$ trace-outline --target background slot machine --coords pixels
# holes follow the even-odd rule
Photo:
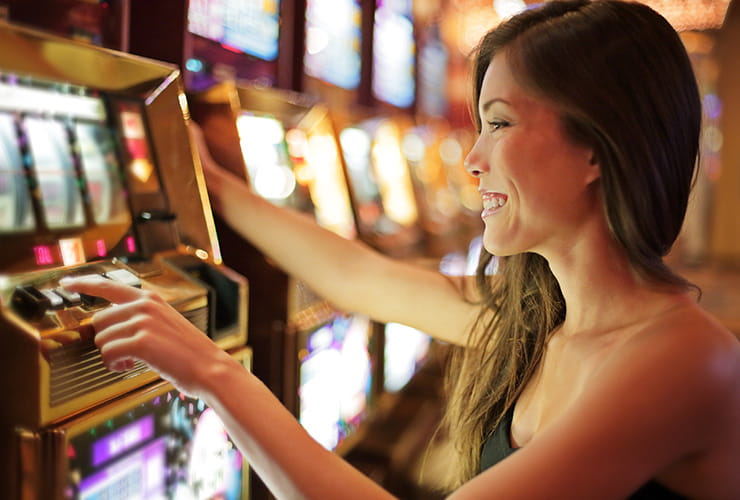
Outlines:
[[[396,119],[377,117],[344,128],[340,134],[340,141],[347,168],[347,174],[356,210],[360,237],[370,245],[391,256],[401,258],[418,258],[424,254],[424,236],[421,229],[419,214],[412,177],[402,150],[402,126]]]
[[[186,102],[178,70],[170,66],[7,24],[0,24],[0,161],[0,241],[4,250],[0,268],[0,393],[4,399],[0,419],[0,470],[4,499],[69,499],[101,497],[125,487],[134,497],[173,498],[186,490],[199,498],[208,498],[203,485],[232,499],[246,494],[246,488],[233,478],[245,476],[246,466],[202,403],[176,394],[140,361],[124,373],[107,370],[93,341],[92,314],[111,305],[100,298],[69,293],[58,285],[62,276],[96,275],[157,292],[212,340],[248,365],[250,358],[246,348],[247,282],[241,275],[223,266],[200,166],[189,145]],[[200,428],[222,437],[217,454],[228,455],[229,467],[200,471],[209,476],[187,475],[186,466],[208,451],[198,437]],[[159,405],[165,392],[187,409],[177,430],[156,411],[146,406]],[[127,420],[132,413],[141,412],[143,421]]]
[[[376,371],[378,344],[375,337],[377,326],[364,316],[337,310],[303,283],[283,273],[216,216],[225,263],[250,278],[250,345],[255,353],[254,371],[288,407],[315,438],[327,448],[342,453],[352,444],[370,412],[377,382]],[[200,124],[207,147],[214,160],[248,183],[254,192],[276,204],[311,214],[320,225],[346,238],[355,238],[356,230],[339,145],[328,109],[303,94],[251,85],[225,83],[189,97],[194,120]]]
[[[469,150],[471,144],[467,134],[459,130],[453,130],[445,120],[437,119],[429,119],[405,131],[402,140],[402,151],[410,171],[418,204],[420,221],[425,237],[425,254],[433,258],[440,258],[450,253],[463,251],[471,239],[482,231],[482,223],[479,216],[481,207],[479,194],[473,177],[468,175],[463,165],[464,151]]]

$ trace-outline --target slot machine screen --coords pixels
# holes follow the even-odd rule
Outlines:
[[[414,104],[415,96],[415,72],[416,46],[411,6],[411,0],[377,0],[377,6],[374,23],[373,52],[373,69],[372,90],[375,97],[392,105],[402,108],[407,108]]]
[[[398,128],[393,122],[385,120],[375,124],[362,125],[345,128],[340,135],[340,140],[347,167],[349,180],[356,198],[359,223],[365,231],[371,231],[378,234],[391,234],[397,232],[400,228],[414,225],[418,219],[418,213],[408,166],[402,154],[400,134]]]
[[[315,0],[308,0],[306,8],[306,49],[304,57],[305,70],[308,75],[342,88],[351,90],[357,88],[360,82],[361,56],[361,8],[359,0],[342,0],[330,2]]]
[[[342,441],[355,432],[366,416],[371,396],[373,362],[370,353],[370,343],[371,327],[369,318],[362,316],[341,316],[309,333],[300,364],[299,387],[299,421],[313,438],[329,450],[335,450]]]
[[[124,190],[112,135],[111,130],[103,125],[98,123],[77,122],[76,127],[76,134],[79,147],[81,162],[91,200],[95,222],[99,224],[118,223],[126,223],[129,217],[123,194]]]
[[[319,225],[349,239],[356,235],[354,216],[347,191],[338,145],[333,131],[325,118],[314,122],[307,128],[294,127],[287,130],[281,121],[273,116],[244,112],[237,118],[237,126],[242,152],[252,186],[256,193],[278,205],[291,207],[314,215]]]
[[[134,257],[139,255],[138,241],[132,226],[132,201],[142,193],[160,195],[161,189],[150,151],[140,103],[121,100],[85,87],[26,78],[12,78],[0,83],[0,234],[13,234],[13,240],[6,250],[8,258],[1,267],[5,270],[25,271],[60,265],[73,265],[109,257]]]
[[[132,408],[121,408],[100,424],[87,428],[70,438],[67,447],[68,473],[65,490],[65,499],[88,500],[107,498],[186,499],[212,499],[235,500],[241,498],[244,471],[242,456],[228,435],[220,418],[200,400],[188,397],[176,390],[172,389],[156,395]]]
[[[190,0],[188,14],[188,30],[192,33],[220,43],[226,48],[242,52],[269,61],[276,60],[278,53],[280,20],[279,16],[280,4],[279,0]]]
[[[340,134],[340,141],[347,167],[348,177],[354,194],[359,225],[363,231],[371,230],[381,223],[383,215],[383,209],[378,182],[370,162],[371,138],[368,132],[360,128],[350,127],[343,130]]]
[[[47,226],[51,229],[81,227],[85,223],[81,192],[78,185],[68,133],[62,121],[51,118],[26,117],[23,121],[33,159],[34,168],[41,192],[41,202]]]
[[[32,210],[30,192],[28,188],[21,155],[16,138],[15,124],[12,115],[0,112],[0,233],[9,233],[29,231],[33,228]]]
[[[414,328],[396,323],[388,323],[385,327],[384,362],[384,389],[389,392],[396,392],[402,389],[411,379],[425,361],[426,361],[431,344],[430,336]]]
[[[237,119],[237,126],[243,154],[249,177],[256,193],[278,205],[289,206],[308,211],[313,211],[313,206],[304,183],[300,183],[302,173],[292,161],[288,152],[285,129],[280,121],[270,116],[262,116],[243,112]]]

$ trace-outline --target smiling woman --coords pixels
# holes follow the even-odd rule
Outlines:
[[[457,453],[450,462],[452,499],[579,499],[740,498],[740,427],[740,345],[735,337],[698,307],[690,285],[662,262],[681,228],[696,162],[701,112],[696,84],[683,44],[666,20],[644,5],[612,0],[550,1],[516,16],[485,35],[474,56],[475,98],[479,136],[467,159],[468,171],[478,179],[484,206],[484,247],[477,277],[477,294],[436,272],[385,257],[363,245],[328,232],[302,216],[261,200],[199,147],[210,193],[223,219],[278,264],[342,310],[359,312],[382,322],[408,325],[459,346],[448,373],[450,397],[445,423]],[[68,290],[104,297],[117,305],[95,315],[96,342],[108,366],[126,369],[132,359],[143,360],[183,390],[200,396],[217,412],[251,465],[278,498],[390,498],[388,493],[313,440],[271,394],[269,390],[152,293],[105,280],[65,280]],[[498,258],[498,274],[486,272],[493,257]]]

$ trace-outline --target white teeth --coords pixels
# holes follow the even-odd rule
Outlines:
[[[494,208],[499,208],[503,206],[506,202],[506,198],[501,196],[493,196],[491,197],[485,197],[483,200],[483,205],[485,209]]]

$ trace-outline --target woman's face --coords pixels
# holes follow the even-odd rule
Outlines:
[[[598,165],[592,160],[593,154],[590,148],[576,144],[565,136],[559,115],[553,106],[528,94],[519,86],[511,72],[504,52],[494,57],[485,74],[479,99],[479,113],[482,126],[480,134],[466,161],[468,171],[479,180],[479,188],[483,201],[482,217],[485,225],[484,246],[492,254],[503,256],[526,252],[537,252],[546,257],[553,252],[568,251],[576,241],[581,227],[598,209],[593,183],[599,176]]]

